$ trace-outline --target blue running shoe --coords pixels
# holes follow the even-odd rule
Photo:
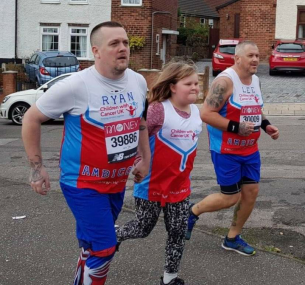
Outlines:
[[[199,218],[198,216],[194,215],[192,211],[191,212],[192,207],[196,204],[193,203],[191,205],[190,203],[189,210],[188,226],[187,231],[185,237],[186,240],[190,240],[192,232],[193,229],[196,223]]]
[[[229,250],[234,251],[245,256],[250,256],[255,255],[256,252],[254,248],[247,244],[241,237],[241,235],[237,235],[235,238],[235,241],[228,240],[227,236],[226,238],[225,238],[223,243],[222,246],[225,250]]]

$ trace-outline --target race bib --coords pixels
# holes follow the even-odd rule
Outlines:
[[[255,132],[259,131],[261,125],[262,119],[261,107],[257,105],[253,105],[255,106],[244,106],[241,108],[240,119],[240,123],[243,122],[250,122],[255,124],[254,129]]]
[[[123,161],[129,159],[133,157],[137,154],[137,150],[139,138],[139,132],[140,118],[134,118],[126,120],[104,124],[106,145],[108,159],[108,163],[122,162]]]

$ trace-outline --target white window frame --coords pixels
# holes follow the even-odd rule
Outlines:
[[[40,29],[41,41],[40,50],[43,51],[43,36],[46,35],[57,35],[58,37],[58,52],[60,49],[60,27],[58,26],[41,26]],[[42,30],[46,28],[57,29],[57,33],[44,32],[44,31]]]
[[[88,59],[89,45],[88,27],[72,26],[70,26],[69,29],[69,50],[72,54],[73,53],[71,49],[71,37],[74,36],[86,36],[86,53],[85,57],[78,57],[76,54],[77,59],[83,60]],[[72,33],[73,28],[74,29],[83,29],[87,31],[85,32],[87,33],[83,34]]]
[[[206,18],[200,18],[200,25],[203,26],[206,24]]]
[[[186,16],[182,14],[180,15],[180,27],[181,27],[185,28],[186,24]],[[184,25],[181,26],[182,23]]]
[[[81,5],[88,4],[88,0],[69,0],[69,4],[76,5]]]
[[[52,3],[56,4],[61,2],[61,0],[41,0],[41,3],[46,4],[54,4]]]
[[[208,24],[212,29],[214,26],[214,19],[208,19]]]
[[[124,3],[124,1],[128,1],[128,2],[131,0],[121,0],[121,6],[139,6],[137,7],[142,6],[143,2],[142,4],[143,0],[139,0],[139,4],[131,3]]]

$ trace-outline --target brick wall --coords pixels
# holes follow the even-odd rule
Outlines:
[[[94,65],[94,61],[84,60],[80,60],[79,62],[82,70],[83,69],[84,69],[89,67],[93,65]]]
[[[121,0],[112,0],[112,9],[111,20],[119,22],[124,25],[128,34],[136,36],[145,36],[145,46],[139,50],[132,51],[131,54],[130,66],[136,70],[143,68],[150,68],[151,62],[151,40],[153,37],[153,50],[152,54],[153,68],[160,68],[162,64],[160,57],[155,55],[156,51],[155,34],[158,33],[162,34],[161,32],[162,28],[176,30],[177,26],[177,10],[178,5],[177,0],[169,0],[165,2],[162,0],[143,0],[143,5],[140,7],[131,7],[121,6]],[[175,55],[175,50],[176,36],[169,36],[168,49],[168,59],[171,55]],[[152,11],[168,11],[172,13],[172,15],[167,15],[155,14],[154,19],[154,36],[151,35],[152,31]]]
[[[142,49],[132,52],[130,62],[131,66],[135,69],[145,68],[149,68],[150,60],[151,27],[151,13],[152,9],[151,4],[151,0],[143,0],[143,5],[140,7],[131,7],[121,6],[121,0],[112,0],[112,7],[111,20],[119,22],[124,25],[126,30],[129,35],[138,36],[145,36],[145,45]]]
[[[2,96],[5,97],[5,96],[10,94],[16,92],[17,74],[19,72],[15,71],[7,71],[2,73],[3,75],[3,92]]]
[[[244,39],[251,40],[257,44],[260,51],[260,57],[262,61],[267,61],[271,52],[271,46],[275,41],[275,29],[276,5],[276,0],[241,0],[237,2],[219,10],[220,18],[220,38],[229,38],[234,36],[234,15],[240,12],[240,37]],[[229,14],[229,19],[225,16]]]

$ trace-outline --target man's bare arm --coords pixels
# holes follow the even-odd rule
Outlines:
[[[50,187],[49,176],[43,165],[42,158],[40,143],[41,129],[41,123],[42,123],[50,119],[41,113],[34,104],[26,113],[23,119],[22,126],[22,137],[25,149],[28,159],[30,166],[30,176],[29,178],[31,186],[35,192],[44,195],[46,194]]]
[[[135,170],[131,173],[135,175],[134,180],[134,181],[138,183],[142,181],[148,173],[150,164],[151,154],[149,143],[149,137],[148,133],[147,124],[144,118],[142,118],[141,121],[139,131],[139,138],[138,153],[139,157],[141,157],[140,161],[135,165]]]
[[[221,130],[227,130],[229,120],[221,116],[219,112],[233,92],[233,86],[232,81],[228,78],[220,77],[213,81],[208,94],[206,98],[200,111],[201,119],[206,123]]]

